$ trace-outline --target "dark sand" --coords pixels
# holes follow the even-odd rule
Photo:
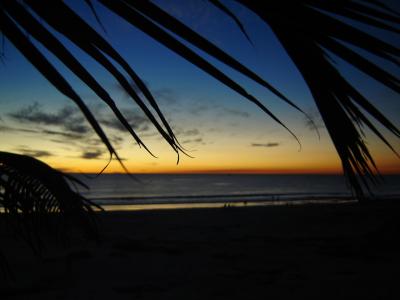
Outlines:
[[[0,299],[308,299],[400,299],[400,263],[398,242],[400,230],[400,202],[384,202],[366,205],[342,204],[271,207],[256,207],[103,213],[99,214],[101,238],[101,243],[76,240],[70,246],[56,250],[51,247],[46,250],[42,260],[34,257],[26,245],[4,233],[0,236],[3,250],[16,277],[16,281],[0,279]]]

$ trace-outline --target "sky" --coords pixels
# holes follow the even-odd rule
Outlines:
[[[166,48],[104,9],[100,4],[96,5],[97,12],[106,29],[104,34],[84,1],[65,1],[102,34],[142,78],[154,95],[182,145],[191,157],[181,155],[178,166],[176,154],[160,136],[150,122],[111,76],[87,56],[64,39],[60,37],[74,54],[96,77],[103,87],[108,91],[144,142],[156,157],[152,157],[145,149],[139,147],[121,127],[111,112],[92,91],[86,87],[58,61],[48,53],[49,59],[60,69],[95,115],[106,132],[129,171],[133,173],[341,173],[341,164],[308,89],[298,72],[268,27],[242,7],[229,1],[230,6],[241,19],[253,43],[249,43],[232,20],[202,0],[159,0],[155,3],[207,38],[283,92],[314,119],[319,131],[320,137],[301,113],[284,103],[268,91],[206,55],[199,50],[194,50],[214,63],[258,98],[295,133],[301,143],[301,147],[289,133],[254,105]],[[2,50],[3,55],[0,67],[0,151],[7,151],[34,156],[58,169],[69,172],[98,173],[108,164],[109,154],[73,102],[59,92],[31,66],[6,38]],[[400,102],[395,93],[364,75],[345,63],[337,59],[337,66],[344,76],[350,79],[399,128]],[[400,173],[400,159],[372,135],[367,132],[367,143],[382,173]],[[104,172],[122,172],[122,168],[114,159]],[[400,140],[383,130],[396,150],[400,152]],[[400,47],[400,42],[391,35],[382,36]],[[387,63],[384,67],[400,76],[400,71]],[[395,1],[387,1],[390,5],[395,5]]]

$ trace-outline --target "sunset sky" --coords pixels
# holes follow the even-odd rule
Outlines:
[[[155,96],[181,143],[193,158],[182,155],[178,166],[176,154],[162,139],[150,122],[110,75],[87,56],[67,42],[65,43],[108,91],[144,142],[158,158],[151,157],[143,148],[139,148],[97,96],[85,86],[53,57],[49,56],[82,97],[98,119],[129,170],[134,173],[181,172],[248,172],[277,173],[338,173],[341,169],[340,162],[316,109],[311,96],[300,75],[268,28],[246,10],[229,2],[231,7],[241,18],[255,46],[249,43],[232,20],[201,0],[180,1],[158,0],[157,4],[223,49],[283,92],[313,118],[319,130],[320,138],[304,116],[261,87],[221,64],[216,65],[246,87],[249,92],[257,97],[295,133],[300,140],[302,148],[289,133],[251,103],[166,48],[97,5],[96,9],[107,31],[102,32],[90,11],[81,1],[66,1],[73,7],[119,51],[146,83]],[[60,93],[39,74],[6,38],[3,49],[3,62],[0,66],[0,150],[30,155],[42,160],[56,168],[70,172],[99,172],[107,164],[109,157],[107,151],[73,102]],[[372,99],[377,106],[396,126],[400,127],[400,101],[395,93],[338,59],[336,63],[344,76],[350,79],[361,92]],[[385,173],[400,173],[400,159],[373,135],[366,131],[368,145],[381,171]],[[400,47],[400,41],[390,34],[370,31]],[[400,153],[400,140],[383,130],[396,150]],[[122,172],[121,168],[117,161],[113,161],[105,172]],[[384,68],[400,76],[400,70],[389,64],[384,64]],[[209,59],[200,50],[195,51]],[[393,5],[397,1],[386,1]]]

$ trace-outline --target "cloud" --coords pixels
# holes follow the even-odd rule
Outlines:
[[[224,112],[232,115],[241,117],[245,118],[249,118],[250,116],[250,114],[246,112],[233,109],[228,108],[224,108],[223,110]]]
[[[127,159],[122,157],[119,157],[119,161],[127,161]],[[113,161],[118,161],[118,157],[117,159],[114,155],[112,158]]]
[[[83,152],[80,158],[87,159],[99,159],[103,154],[105,152],[99,149],[95,149],[97,150],[93,150],[85,151]]]
[[[203,139],[201,138],[195,138],[197,139],[192,139],[184,140],[183,139],[182,144],[195,143],[202,143],[203,141]]]
[[[191,113],[191,114],[196,116],[200,115],[205,112],[209,110],[210,109],[209,106],[205,105],[195,105],[195,106],[189,109],[189,113]]]
[[[109,138],[112,144],[117,145],[121,144],[124,140],[125,139],[119,136],[112,136]]]
[[[169,88],[161,88],[154,91],[153,94],[157,102],[157,100],[159,100],[167,102],[168,104],[172,104],[177,102],[179,99],[179,95],[173,90]]]
[[[81,134],[62,131],[52,130],[45,129],[38,127],[35,129],[22,128],[6,126],[0,125],[0,131],[7,132],[17,132],[30,133],[43,135],[56,136],[60,136],[66,138],[70,140],[77,140],[86,139],[87,137]]]
[[[169,104],[176,103],[179,98],[179,96],[173,89],[167,88],[151,89],[149,84],[148,82],[144,82],[147,88],[149,89],[156,101],[160,100],[169,103]],[[141,90],[134,82],[131,82],[130,85],[136,94],[140,96],[144,96]],[[118,83],[116,85],[117,90],[122,91],[127,98],[131,97],[129,95],[123,87]]]
[[[32,129],[20,128],[11,127],[2,125],[0,125],[0,131],[7,132],[17,132],[34,133],[40,133],[40,131]]]
[[[151,122],[150,121],[146,116],[142,115],[135,111],[124,110],[122,112],[128,122],[135,131],[140,131],[142,132],[147,131],[151,128],[149,126]],[[122,132],[126,132],[127,131],[123,124],[113,115],[109,114],[107,117],[103,117],[100,119],[100,123],[108,127]]]
[[[53,113],[50,113],[43,111],[42,106],[36,102],[31,105],[29,105],[15,112],[7,114],[8,116],[17,121],[24,123],[43,125],[58,126],[62,127],[66,131],[82,134],[84,134],[90,131],[90,129],[87,125],[85,119],[80,115],[80,111],[76,108],[70,106],[66,106]]]
[[[85,134],[89,132],[90,128],[86,125],[81,123],[70,122],[72,123],[66,123],[64,124],[64,128],[68,131],[81,134]]]
[[[280,146],[281,144],[282,143],[274,142],[271,142],[267,143],[252,143],[251,146],[254,147],[265,147],[267,148]]]
[[[182,135],[187,136],[192,136],[199,135],[200,133],[198,129],[192,129],[184,131],[183,131]]]
[[[130,85],[133,90],[137,95],[141,95],[142,93],[142,92],[136,84],[132,81],[131,80]],[[115,86],[118,91],[122,91],[126,97],[130,97],[128,93],[123,86],[118,83],[117,82]],[[147,87],[148,87],[148,83],[146,82],[144,82]]]
[[[43,157],[47,157],[54,156],[53,154],[48,151],[44,150],[38,150],[30,149],[29,147],[25,146],[21,146],[15,149],[18,153],[29,156],[37,158]]]
[[[40,126],[40,125],[33,127],[34,129],[15,127],[0,125],[0,131],[7,132],[17,133],[21,132],[24,133],[28,133],[41,136],[39,138],[44,138],[54,143],[72,146],[79,149],[84,149],[90,146],[101,146],[103,143],[92,131],[91,134],[81,133],[78,131],[86,131],[78,128],[79,124],[76,124],[76,127],[73,132],[69,131],[56,130],[50,129],[46,129]],[[114,146],[117,146],[123,143],[125,139],[117,135],[110,135],[109,139]],[[46,156],[46,153],[26,152],[29,150],[20,148],[19,151],[31,156]]]
[[[57,136],[63,139],[57,138],[51,138],[50,141],[57,143],[65,144],[72,145],[70,144],[78,145],[82,145],[86,146],[89,145],[94,146],[98,146],[103,144],[101,140],[97,136],[89,135],[78,134],[74,133],[58,131],[50,130],[43,130],[37,133],[42,133],[51,136],[57,137]],[[123,140],[123,138],[114,136],[108,138],[112,143],[116,145],[120,144]]]
[[[200,134],[200,131],[197,129],[196,128],[192,129],[186,129],[188,130],[183,129],[180,127],[174,127],[173,130],[175,134],[179,140],[185,138],[188,140],[191,140],[197,136],[201,135]]]
[[[48,125],[58,125],[62,123],[72,112],[72,110],[68,108],[64,108],[58,112],[54,114],[49,114],[41,111],[41,107],[36,101],[35,103],[19,110],[13,113],[11,113],[8,115],[17,120],[24,122],[38,123]]]
[[[70,139],[76,140],[85,139],[85,138],[83,135],[74,133],[59,131],[43,129],[42,131],[37,131],[37,133],[43,133],[48,135],[52,135],[61,136]]]

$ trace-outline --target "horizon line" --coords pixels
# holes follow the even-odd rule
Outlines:
[[[129,173],[123,172],[105,172],[101,173],[93,172],[63,172],[70,174],[95,175],[100,175],[104,174],[111,175],[322,175],[320,176],[327,175],[331,175],[344,176],[343,172],[262,172],[240,171],[234,171],[230,172],[224,171],[190,171],[186,172],[133,172]],[[376,174],[377,176],[381,175],[385,176],[386,175],[400,175],[400,172],[389,172],[385,173]]]

